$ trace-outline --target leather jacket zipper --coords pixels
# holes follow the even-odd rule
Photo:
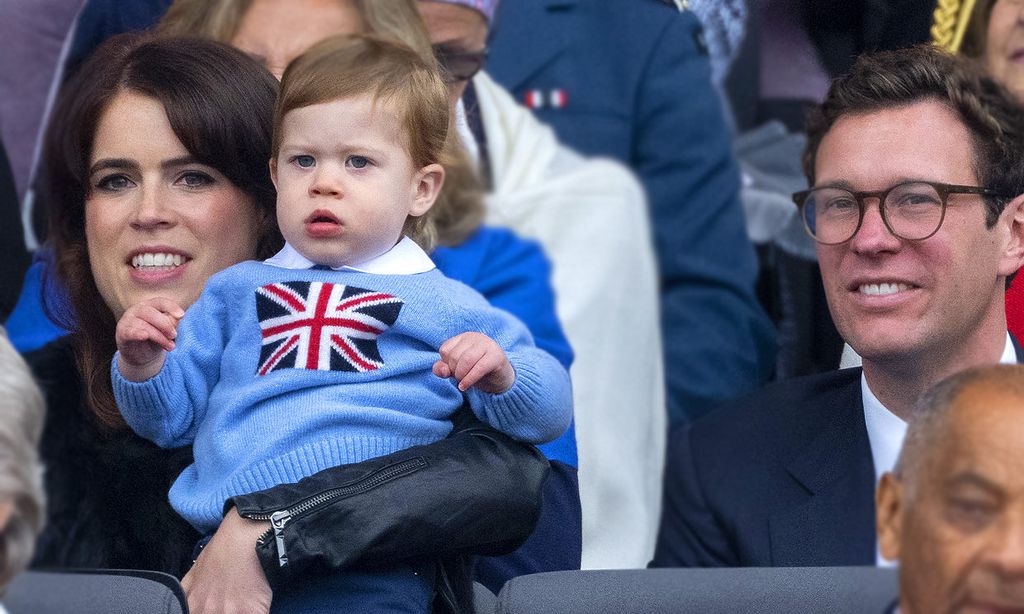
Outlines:
[[[284,530],[287,524],[297,516],[308,512],[339,498],[347,497],[370,490],[381,484],[418,470],[426,466],[426,460],[418,457],[403,461],[384,468],[357,482],[325,491],[306,499],[291,507],[268,514],[262,513],[253,513],[241,514],[246,518],[259,521],[271,521],[271,527],[256,542],[262,545],[273,534],[276,540],[279,566],[284,567],[288,565],[288,559],[285,547]]]

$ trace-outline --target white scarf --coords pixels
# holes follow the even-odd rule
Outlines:
[[[489,223],[509,227],[521,235],[540,242],[552,264],[558,315],[575,354],[572,373],[583,519],[583,568],[643,568],[652,557],[660,509],[667,418],[665,400],[656,264],[643,188],[628,170],[614,161],[585,158],[558,143],[553,131],[539,121],[483,72],[474,78],[495,186],[487,201]]]

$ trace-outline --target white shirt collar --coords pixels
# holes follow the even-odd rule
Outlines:
[[[893,470],[907,430],[907,423],[885,407],[870,389],[862,372],[861,383],[863,408],[866,427],[872,454],[876,480],[876,485],[884,473]],[[1007,333],[1005,346],[999,362],[1003,364],[1016,364],[1017,360],[1016,353],[1009,333]],[[883,559],[879,553],[877,559],[879,566],[890,566],[896,563]]]
[[[332,268],[336,270],[348,270],[372,274],[393,275],[408,275],[426,272],[436,268],[432,260],[415,241],[406,236],[392,248],[383,254],[358,264]],[[291,269],[306,269],[317,265],[296,250],[287,242],[283,249],[263,262],[275,267]]]

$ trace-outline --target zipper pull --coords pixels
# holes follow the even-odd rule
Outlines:
[[[288,510],[281,510],[273,513],[270,517],[270,521],[275,535],[280,568],[288,565],[288,559],[285,548],[285,544],[283,532],[286,524],[291,520],[292,516]]]

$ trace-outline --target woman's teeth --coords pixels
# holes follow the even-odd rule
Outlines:
[[[147,253],[137,255],[133,257],[131,263],[134,268],[151,267],[173,267],[180,266],[183,260],[182,256],[177,254],[161,253]]]
[[[883,283],[879,284],[864,284],[859,287],[859,291],[864,294],[871,295],[888,295],[903,291],[909,290],[910,288],[909,284],[897,283]]]

